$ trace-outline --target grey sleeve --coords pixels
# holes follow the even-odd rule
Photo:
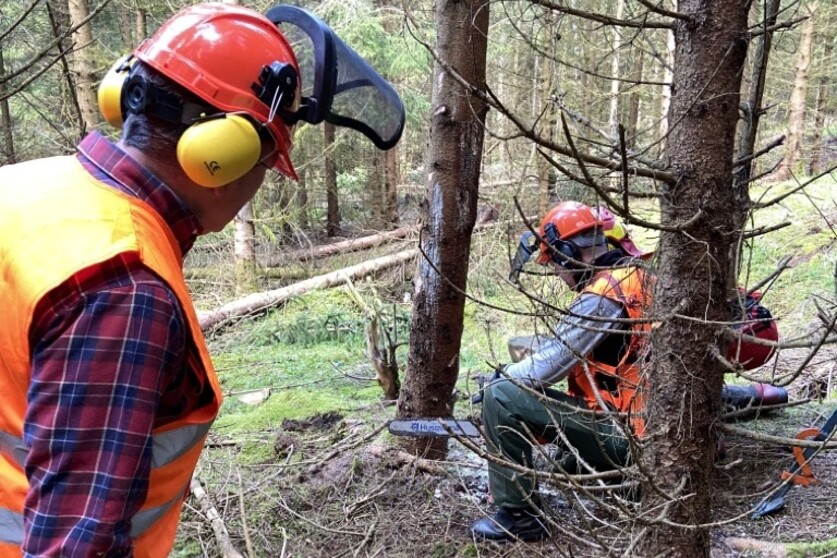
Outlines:
[[[527,358],[506,367],[504,372],[511,377],[535,387],[547,387],[556,383],[565,378],[576,364],[588,355],[613,331],[625,327],[618,322],[607,321],[607,318],[619,318],[623,316],[623,305],[616,301],[598,295],[586,293],[575,300],[554,330],[554,337],[542,342],[537,352]]]

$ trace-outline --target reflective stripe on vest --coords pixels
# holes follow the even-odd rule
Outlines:
[[[0,542],[18,545],[22,545],[24,533],[24,518],[22,514],[0,507]],[[184,497],[180,495],[175,498],[159,506],[140,511],[131,519],[131,536],[135,538],[143,534],[174,505]]]
[[[6,456],[9,460],[14,462],[23,467],[28,451],[25,445],[21,439],[5,432],[0,431],[0,453]]]
[[[170,463],[182,455],[205,437],[210,429],[211,424],[196,424],[153,435],[152,460],[152,468],[158,468]],[[183,497],[186,487],[182,493],[160,506],[141,510],[132,517],[131,537],[138,537]],[[22,545],[23,539],[23,515],[4,508],[0,508],[0,542]],[[22,440],[6,433],[0,432],[0,451],[20,466],[24,466],[27,450]]]
[[[134,543],[135,556],[165,558],[172,547],[180,509],[207,432],[218,411],[223,397],[183,275],[181,249],[170,228],[150,206],[99,182],[84,170],[74,157],[58,157],[0,167],[0,245],[4,254],[0,261],[0,307],[4,308],[0,331],[0,389],[5,401],[0,407],[0,459],[0,507],[5,534],[0,540],[0,555],[5,556],[7,541],[18,541],[28,485],[22,467],[27,452],[22,442],[31,362],[30,327],[37,304],[53,288],[80,271],[98,266],[109,259],[125,255],[138,259],[168,285],[179,302],[188,326],[192,344],[200,358],[190,360],[190,373],[200,377],[214,397],[204,405],[178,416],[169,424],[152,432],[152,466],[146,501],[132,520]]]
[[[3,542],[18,545],[23,543],[23,515],[4,508],[0,508],[0,542]]]

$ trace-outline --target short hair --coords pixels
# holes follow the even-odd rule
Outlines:
[[[122,139],[125,145],[138,149],[164,163],[176,164],[176,150],[178,141],[189,124],[171,122],[147,113],[131,113],[126,116],[122,131]],[[199,98],[189,92],[143,62],[137,61],[132,69],[132,74],[141,77],[147,82],[164,91],[178,96],[185,102],[201,102]]]

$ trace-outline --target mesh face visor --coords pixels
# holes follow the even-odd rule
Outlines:
[[[354,129],[364,134],[381,150],[393,148],[400,139],[404,127],[405,115],[403,103],[393,87],[358,54],[341,40],[328,25],[307,10],[294,6],[281,5],[268,10],[266,17],[276,24],[291,44],[297,57],[301,73],[302,101],[298,111],[283,116],[290,126],[300,120],[314,124],[325,120],[335,125]]]
[[[538,242],[533,233],[528,230],[521,235],[516,253],[511,262],[509,280],[518,285],[520,274],[524,266],[529,260],[532,254],[537,250]]]

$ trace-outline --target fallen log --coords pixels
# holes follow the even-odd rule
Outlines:
[[[288,252],[276,257],[272,257],[263,262],[263,266],[267,268],[283,266],[293,262],[309,261],[344,253],[365,250],[393,240],[401,239],[418,229],[413,226],[399,228],[394,230],[333,243],[315,246],[310,248],[300,249]]]
[[[224,522],[222,518],[206,492],[203,488],[199,479],[194,475],[190,484],[191,492],[197,501],[201,509],[210,523],[218,545],[218,550],[223,558],[244,558],[242,554],[236,549],[232,543]]]
[[[388,268],[411,261],[418,255],[418,249],[410,249],[391,255],[370,260],[326,274],[318,276],[281,288],[269,291],[254,293],[238,300],[228,303],[213,311],[198,313],[201,329],[205,331],[217,327],[231,319],[243,317],[282,303],[293,297],[313,290],[329,288],[362,278]]]

